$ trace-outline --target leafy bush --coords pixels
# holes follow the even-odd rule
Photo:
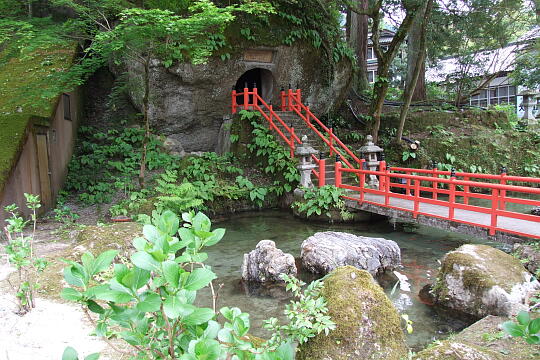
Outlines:
[[[35,307],[34,292],[39,286],[35,278],[36,274],[43,271],[47,267],[47,263],[44,258],[35,257],[33,246],[37,220],[36,215],[37,209],[41,207],[39,196],[25,193],[26,205],[32,212],[31,220],[26,221],[19,215],[17,206],[13,204],[6,207],[5,211],[11,214],[11,217],[6,219],[7,225],[5,228],[8,242],[5,246],[8,263],[16,267],[18,275],[14,288],[18,303],[19,313],[23,314]],[[33,226],[33,233],[29,236],[25,236],[22,231],[30,222]]]
[[[291,322],[284,327],[271,318],[268,327],[281,333],[272,335],[271,340],[257,346],[249,341],[248,333],[250,328],[249,315],[236,308],[224,307],[218,310],[216,290],[213,285],[216,275],[204,262],[208,257],[204,249],[219,242],[225,233],[224,229],[211,229],[211,221],[202,213],[182,213],[183,226],[174,212],[166,211],[159,215],[154,213],[153,224],[146,224],[143,229],[144,237],[133,239],[133,245],[137,251],[132,255],[129,264],[114,264],[113,277],[103,282],[100,275],[109,268],[118,251],[110,250],[95,257],[90,253],[83,254],[81,263],[64,260],[69,266],[64,269],[64,278],[71,287],[62,289],[62,297],[67,300],[78,302],[96,327],[95,334],[102,337],[122,339],[132,346],[139,359],[233,359],[282,360],[294,358],[293,340],[304,341],[318,333],[327,332],[335,326],[326,315],[326,303],[319,296],[320,284],[312,284],[304,295],[299,292],[299,282],[289,279],[288,286],[301,300],[292,304],[286,311]],[[197,291],[206,287],[210,287],[212,308],[195,306]],[[88,312],[94,312],[99,318],[94,322]]]
[[[529,313],[525,311],[520,311],[517,317],[517,323],[512,321],[508,321],[502,324],[503,331],[511,336],[516,337],[521,337],[529,344],[540,344],[540,318],[535,319],[531,320]]]
[[[343,190],[332,185],[326,185],[319,188],[317,187],[305,189],[304,197],[304,201],[295,201],[292,206],[297,208],[300,213],[305,213],[307,217],[308,217],[314,214],[319,215],[325,214],[327,217],[331,218],[331,211],[336,210],[340,212],[342,219],[347,220],[351,218],[352,214],[346,210],[345,203],[341,197],[345,194]]]

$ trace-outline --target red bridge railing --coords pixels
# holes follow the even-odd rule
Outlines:
[[[364,159],[359,158],[334,134],[333,130],[322,123],[301,100],[301,89],[295,90],[289,89],[280,93],[281,111],[295,112],[307,125],[327,145],[330,155],[339,155],[342,160],[335,163],[335,186],[352,191],[346,198],[355,201],[410,212],[414,218],[423,215],[475,226],[488,229],[489,235],[494,235],[497,231],[535,238],[540,238],[540,217],[506,209],[510,203],[531,206],[540,206],[540,200],[531,199],[526,196],[540,196],[540,178],[521,177],[507,175],[505,171],[498,175],[445,171],[437,169],[418,169],[398,167],[387,167],[386,162],[381,160],[378,171],[367,170]],[[288,146],[292,158],[296,144],[302,143],[294,131],[294,127],[286,125],[270,105],[265,102],[258,93],[257,87],[251,90],[244,88],[243,92],[232,91],[232,112],[236,113],[239,108],[259,111],[268,122],[271,130],[275,130]],[[326,160],[311,156],[318,166],[312,173],[318,180],[318,186],[324,186],[326,182]],[[377,189],[367,187],[367,180],[370,175],[375,175],[380,182]],[[352,184],[342,183],[343,173],[353,173]],[[484,202],[484,205],[470,203],[471,199]],[[243,98],[243,104],[239,105],[237,101],[238,96]],[[521,193],[522,197],[509,195]],[[283,126],[284,132],[276,124]],[[514,186],[508,182],[520,184]]]

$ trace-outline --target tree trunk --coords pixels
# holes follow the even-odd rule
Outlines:
[[[33,0],[27,0],[28,16],[28,18],[32,18],[33,12],[33,8],[32,10],[33,4],[32,5],[33,1]]]
[[[409,39],[407,49],[407,73],[405,87],[407,89],[413,89],[412,100],[415,101],[421,101],[426,99],[425,76],[419,75],[416,86],[412,86],[411,84],[418,61],[420,57],[424,57],[425,49],[421,47],[423,33],[424,16],[428,2],[426,2],[419,10],[417,15],[414,20],[408,38]],[[421,64],[421,70],[425,69],[424,61]],[[406,93],[404,93],[404,98],[406,97]]]
[[[348,38],[350,46],[355,50],[357,61],[358,70],[353,81],[353,86],[356,90],[361,91],[368,89],[369,85],[367,74],[367,55],[368,33],[368,17],[365,15],[360,15],[349,10],[347,19],[349,26],[347,26],[348,32]],[[362,10],[367,10],[367,0],[358,0],[358,8]]]
[[[418,55],[415,60],[416,60],[410,78],[407,82],[404,93],[403,104],[400,111],[400,121],[396,137],[396,143],[400,142],[402,137],[407,114],[410,104],[414,97],[415,92],[415,88],[417,88],[420,83],[420,76],[425,70],[426,44],[426,31],[433,3],[433,0],[428,0],[425,7],[422,9],[423,13],[423,17],[419,15],[415,22],[419,20],[420,24],[419,34],[420,34],[418,46]]]
[[[374,86],[374,99],[371,106],[370,113],[372,117],[373,126],[372,129],[372,134],[375,144],[378,140],[378,135],[380,128],[381,120],[381,116],[383,109],[384,105],[384,101],[388,90],[389,85],[389,81],[381,81],[377,80]],[[389,72],[389,64],[382,64],[379,62],[378,70],[383,77],[387,76]]]
[[[149,89],[150,85],[149,80],[149,70],[150,58],[151,57],[147,56],[144,62],[144,72],[143,79],[144,85],[143,108],[143,113],[145,128],[145,132],[142,147],[142,154],[140,163],[139,180],[139,185],[141,189],[144,188],[145,182],[146,159],[147,157],[147,145],[149,140],[150,134],[149,119],[148,115],[149,103]]]

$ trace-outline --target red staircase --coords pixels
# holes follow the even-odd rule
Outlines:
[[[391,168],[382,160],[377,171],[367,170],[364,159],[360,159],[334,134],[332,129],[323,124],[301,100],[301,89],[280,92],[281,105],[278,111],[264,101],[258,93],[257,88],[250,89],[246,88],[242,92],[232,91],[232,113],[242,110],[258,111],[268,123],[271,130],[277,133],[277,137],[290,151],[290,156],[294,158],[294,150],[298,144],[302,144],[301,137],[309,134],[310,145],[329,154],[328,158],[312,155],[312,159],[319,166],[312,172],[318,180],[319,187],[330,184],[349,191],[344,198],[363,204],[367,204],[409,212],[416,218],[420,215],[466,224],[487,229],[491,237],[498,231],[531,238],[540,239],[540,216],[531,215],[508,209],[517,205],[540,206],[540,178],[512,176],[506,174],[506,169],[499,175],[445,171],[435,169],[421,169],[394,167]],[[370,174],[379,178],[379,188],[368,188],[366,179]],[[237,100],[241,96],[244,104],[238,105]],[[335,164],[332,160],[335,154],[336,158]],[[470,203],[471,198],[475,204]]]

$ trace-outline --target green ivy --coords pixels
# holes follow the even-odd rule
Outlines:
[[[315,188],[304,189],[304,201],[295,201],[292,206],[298,209],[299,213],[304,213],[309,218],[312,214],[320,215],[324,214],[331,219],[331,211],[335,210],[339,211],[343,220],[347,220],[352,218],[352,214],[346,210],[345,203],[342,197],[344,193],[343,189],[338,188],[332,185],[326,185],[320,188],[314,187]]]

